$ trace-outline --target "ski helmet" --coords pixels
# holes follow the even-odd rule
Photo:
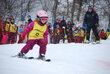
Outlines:
[[[93,9],[93,6],[88,6],[88,9]]]
[[[39,10],[37,13],[37,17],[39,18],[44,17],[48,17],[48,16],[47,12],[43,10]]]
[[[26,16],[30,18],[31,18],[31,15]]]
[[[37,13],[37,18],[40,23],[45,24],[46,24],[48,20],[48,16],[47,12],[43,10],[39,10]]]

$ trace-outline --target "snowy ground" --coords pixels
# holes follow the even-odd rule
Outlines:
[[[0,74],[110,74],[110,40],[105,40],[107,41],[101,41],[101,44],[94,45],[92,44],[77,44],[73,43],[67,44],[49,44],[47,48],[47,52],[46,56],[47,58],[51,58],[52,61],[50,62],[46,62],[35,60],[28,60],[17,58],[13,58],[10,56],[17,54],[21,49],[24,45],[25,44],[16,44],[0,45]],[[33,56],[37,57],[38,55],[38,51],[39,47],[36,45],[33,49],[33,50],[28,53],[27,56]]]

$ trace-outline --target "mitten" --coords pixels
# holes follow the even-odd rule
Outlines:
[[[24,34],[21,35],[22,40],[24,40],[26,35]]]

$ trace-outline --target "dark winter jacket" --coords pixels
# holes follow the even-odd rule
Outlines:
[[[59,28],[59,23],[57,22],[55,22],[53,26],[55,28]]]
[[[65,20],[62,20],[60,24],[60,27],[62,28],[66,27],[65,28],[67,27],[66,22]]]
[[[72,29],[74,25],[72,24],[67,24],[67,29],[70,31],[72,31]]]
[[[94,11],[91,12],[87,11],[84,18],[84,23],[83,21],[84,24],[83,25],[87,27],[93,27],[97,25],[98,25],[99,21],[99,19],[98,14]]]

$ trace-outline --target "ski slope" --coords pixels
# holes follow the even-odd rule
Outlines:
[[[17,58],[13,58],[10,56],[16,55],[21,49],[25,44],[14,44],[0,45],[0,74],[110,74],[110,40],[104,40],[106,41],[101,41],[101,44],[95,44],[97,45],[89,44],[81,44],[77,43],[63,44],[48,44],[47,49],[46,59],[47,58],[51,58],[52,61],[50,62],[46,62],[38,60],[32,60]],[[29,51],[29,53],[25,56],[32,56],[36,57],[38,56],[39,48],[36,44],[33,49],[34,50]]]

